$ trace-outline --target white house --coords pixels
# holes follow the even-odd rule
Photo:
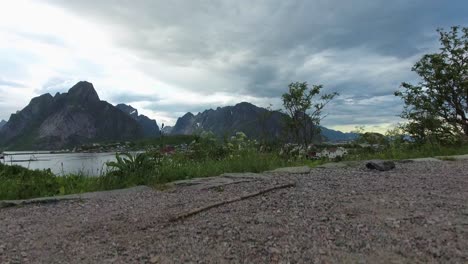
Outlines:
[[[342,147],[337,147],[335,148],[331,148],[325,149],[318,153],[317,154],[318,157],[325,158],[334,159],[340,157],[342,157],[348,153],[346,149]]]

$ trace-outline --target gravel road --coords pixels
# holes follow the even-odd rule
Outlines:
[[[177,187],[164,191],[145,189],[133,192],[111,193],[87,199],[44,204],[36,204],[0,209],[0,263],[335,263],[468,263],[468,161],[457,161],[397,163],[396,169],[384,172],[371,171],[364,167],[315,169],[307,174],[272,173],[267,179],[239,183],[203,190],[189,186]],[[289,182],[295,182],[294,187],[275,190],[262,195],[214,208],[173,223],[171,218],[199,207],[230,199]]]

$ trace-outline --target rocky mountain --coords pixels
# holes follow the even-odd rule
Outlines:
[[[158,126],[156,121],[147,117],[147,116],[138,114],[138,110],[129,105],[123,104],[119,104],[115,106],[115,107],[122,111],[135,120],[139,123],[143,130],[145,137],[155,137],[160,135],[160,131],[159,126]]]
[[[175,135],[180,134],[188,135],[204,131],[210,131],[219,137],[228,136],[240,131],[244,132],[249,138],[262,139],[266,139],[270,140],[285,137],[284,131],[286,114],[276,111],[271,111],[246,102],[242,102],[234,106],[219,107],[215,110],[209,109],[195,115],[190,112],[179,118],[172,129],[171,134]],[[333,141],[352,140],[356,136],[349,133],[345,133],[321,127],[322,135],[313,141],[322,141],[326,140]]]
[[[32,99],[30,103],[23,109],[12,115],[0,131],[0,145],[7,149],[58,149],[85,143],[106,140],[129,140],[144,136],[144,131],[137,121],[131,117],[107,102],[101,101],[92,84],[88,82],[79,82],[66,93],[57,93],[54,97],[48,93]]]
[[[173,127],[171,126],[164,126],[161,130],[163,134],[168,135],[170,135],[173,129]]]
[[[242,102],[234,106],[218,107],[216,110],[210,109],[196,115],[188,113],[178,119],[170,134],[193,134],[202,131],[210,131],[219,137],[230,136],[237,132],[242,131],[250,138],[264,138],[271,139],[278,138],[283,134],[284,121],[283,114],[276,111],[269,111],[246,102]]]
[[[321,133],[326,139],[326,140],[334,142],[341,141],[351,141],[357,139],[359,136],[359,134],[351,132],[343,132],[326,128],[326,127],[321,126]]]
[[[6,123],[6,121],[4,120],[0,120],[0,130]]]

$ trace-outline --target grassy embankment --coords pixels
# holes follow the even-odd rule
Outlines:
[[[109,164],[111,170],[98,177],[87,177],[83,175],[70,175],[62,177],[57,177],[47,170],[30,170],[17,166],[9,166],[0,164],[0,200],[9,199],[22,199],[35,197],[59,195],[122,188],[140,185],[155,186],[176,180],[219,175],[226,172],[260,172],[274,169],[279,167],[305,165],[314,166],[327,161],[323,160],[314,161],[298,158],[292,158],[292,155],[279,155],[279,150],[261,151],[258,145],[241,136],[222,143],[212,138],[201,138],[184,150],[179,150],[170,155],[164,155],[157,151],[151,151],[133,156],[124,154],[119,156],[117,161]],[[400,159],[468,154],[468,146],[445,146],[401,144],[403,145],[389,145],[379,150],[365,149],[355,149],[347,156],[345,160],[392,159]]]

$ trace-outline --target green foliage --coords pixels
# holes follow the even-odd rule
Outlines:
[[[138,153],[133,155],[129,153],[116,153],[116,162],[107,162],[106,164],[111,170],[114,169],[122,173],[131,173],[140,169],[149,167],[152,165],[151,160],[149,155],[145,153]]]
[[[421,80],[418,84],[402,83],[402,90],[395,93],[395,95],[401,97],[406,105],[400,117],[408,119],[408,123],[404,128],[414,139],[420,143],[428,142],[432,144],[441,143],[450,144],[459,140],[461,136],[468,137],[468,28],[452,27],[449,33],[439,29],[441,48],[439,53],[424,55],[411,69],[420,76]]]
[[[184,153],[182,158],[186,158],[190,160],[203,161],[201,160],[213,159],[217,160],[222,159],[228,155],[228,151],[226,147],[222,144],[214,134],[210,132],[201,132],[198,138],[191,142],[188,147],[188,151]]]
[[[373,132],[365,132],[365,126],[356,126],[354,130],[351,132],[358,134],[358,136],[354,141],[354,142],[359,144],[380,145],[386,145],[388,142],[387,138],[383,135],[379,133]]]
[[[299,83],[301,82],[290,83],[288,87],[288,92],[283,94],[282,97],[283,105],[289,118],[288,121],[288,126],[297,143],[301,143],[305,146],[309,145],[314,137],[320,134],[319,126],[320,122],[323,118],[322,113],[323,108],[339,93],[324,94],[317,100],[313,98],[320,95],[321,90],[324,86],[320,85],[314,85],[309,89],[307,82]]]
[[[54,179],[54,175],[49,170],[39,171],[31,171],[19,166],[8,166],[0,163],[0,199],[7,199],[11,198],[20,199],[36,194],[45,196],[58,194],[60,186],[58,184]],[[21,185],[17,183],[21,181]]]
[[[360,134],[356,142],[359,143],[374,145],[379,145],[381,146],[389,144],[387,138],[383,135],[379,133],[373,132],[367,132]]]
[[[129,154],[120,154],[116,156],[117,162],[108,162],[108,166],[112,168],[111,172],[101,177],[106,186],[118,187],[119,188],[143,184],[155,186],[164,183],[177,180],[198,177],[216,176],[226,172],[259,172],[293,164],[273,152],[266,153],[258,151],[257,143],[248,139],[244,133],[239,132],[223,142],[216,138],[214,134],[207,132],[202,132],[194,141],[189,144],[185,150],[174,153],[170,155],[163,155],[156,151],[152,151],[138,154],[133,156]]]

